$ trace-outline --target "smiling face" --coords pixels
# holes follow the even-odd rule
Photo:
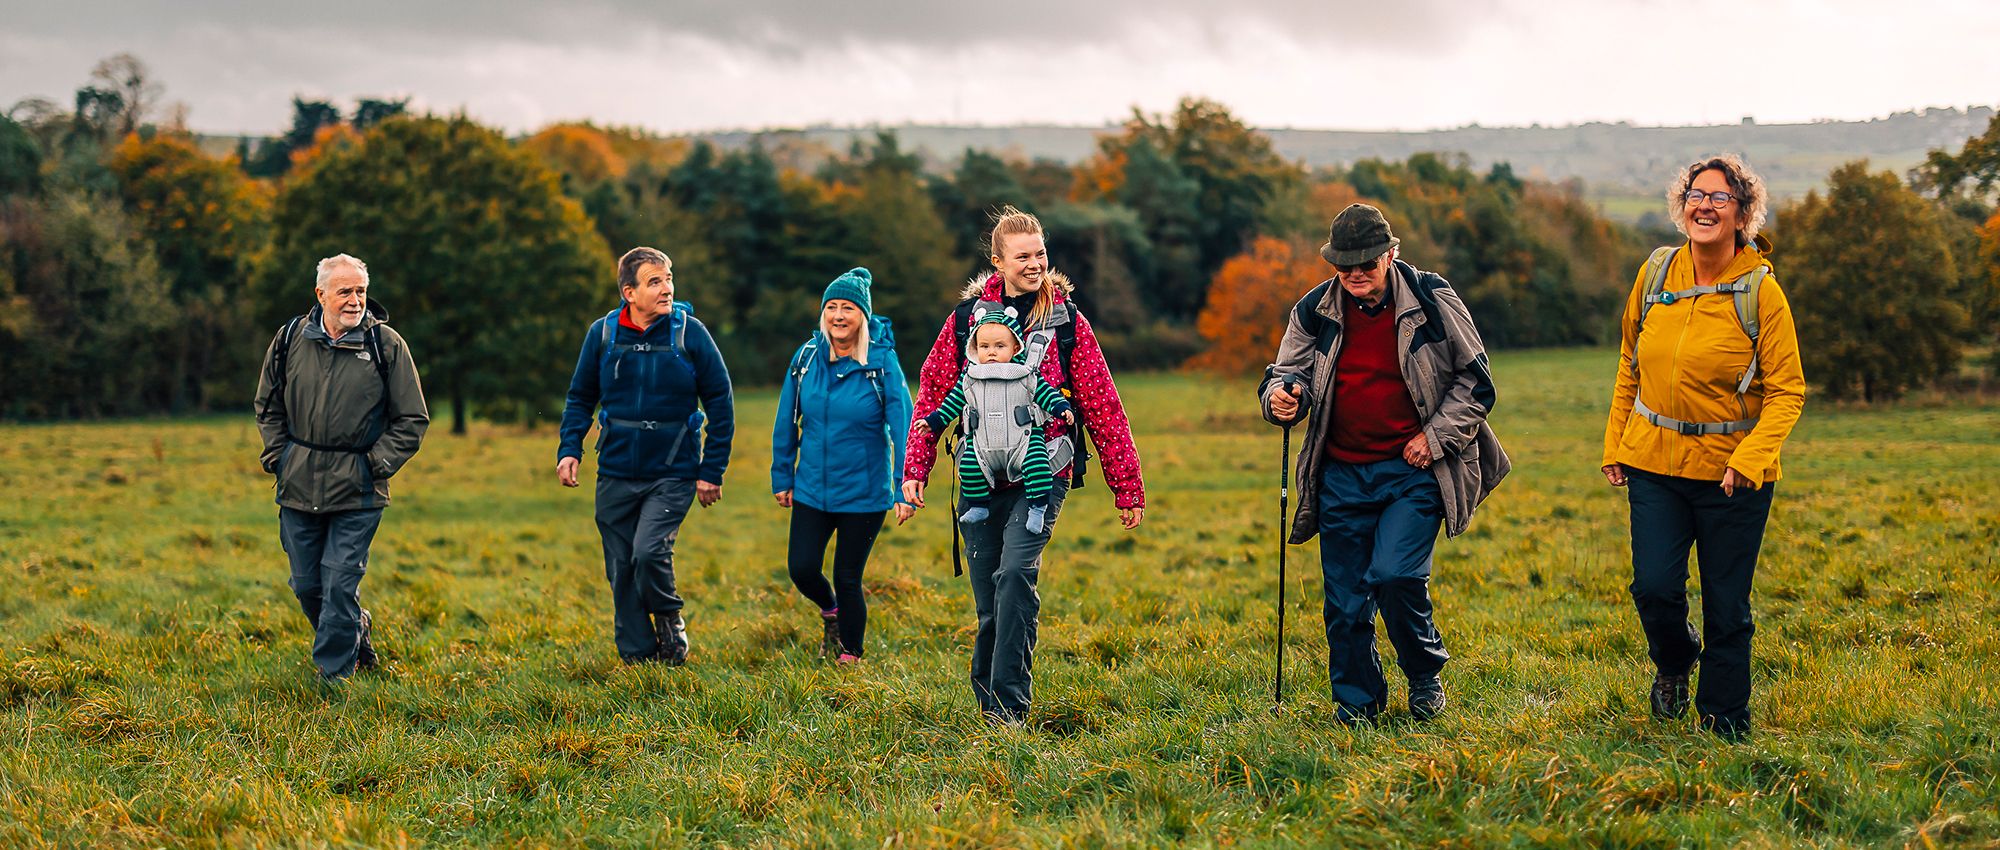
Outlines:
[[[866,316],[854,302],[844,299],[837,298],[826,301],[823,307],[821,322],[822,327],[830,341],[837,345],[843,346],[850,345],[854,342]]]
[[[979,363],[1003,363],[1010,362],[1021,348],[1012,330],[996,322],[988,322],[980,325],[975,335],[974,348],[975,359]]]
[[[990,259],[1003,276],[1007,294],[1013,296],[1037,291],[1044,285],[1047,268],[1047,254],[1042,233],[1025,233],[996,238],[995,253]]]
[[[1711,198],[1705,198],[1699,203],[1686,204],[1683,224],[1691,242],[1698,245],[1726,244],[1731,249],[1735,248],[1737,232],[1741,229],[1740,213],[1742,205],[1735,200],[1719,205]],[[1736,194],[1721,168],[1709,168],[1696,175],[1689,187],[1707,194],[1718,192]]]
[[[324,313],[326,328],[330,335],[338,336],[357,329],[366,315],[368,281],[361,271],[349,265],[337,265],[330,270],[325,281],[316,287],[316,295]]]
[[[663,264],[648,263],[640,266],[636,274],[636,285],[623,287],[622,293],[629,307],[632,320],[639,325],[648,325],[659,317],[671,311],[675,292],[672,269],[672,262],[670,258]]]

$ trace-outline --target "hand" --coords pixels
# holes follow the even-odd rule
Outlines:
[[[1066,410],[1062,413],[1062,417],[1067,424],[1074,425],[1076,420],[1073,409],[1069,410]]]
[[[580,459],[576,457],[564,457],[559,460],[556,469],[559,482],[562,486],[574,488],[579,486],[578,477],[578,468],[580,464]]]
[[[1402,458],[1411,466],[1419,468],[1428,468],[1432,465],[1433,457],[1425,434],[1420,432],[1403,447]]]
[[[911,428],[911,436],[925,439],[929,439],[929,427],[927,423],[924,419],[919,418],[912,423]]]
[[[1622,465],[1613,463],[1603,466],[1601,470],[1610,485],[1616,487],[1623,487],[1628,485],[1628,477]]]
[[[1721,482],[1720,486],[1726,496],[1733,497],[1735,490],[1739,487],[1749,488],[1750,485],[1746,477],[1742,476],[1733,468],[1727,468]]]
[[[774,494],[774,499],[780,507],[787,508],[793,507],[793,491],[789,489]]]
[[[926,506],[923,497],[924,483],[913,479],[904,481],[902,491],[904,501],[914,508],[920,509]]]
[[[1144,508],[1136,507],[1121,509],[1120,514],[1120,520],[1123,527],[1128,530],[1135,529],[1143,522]]]
[[[897,525],[900,526],[913,516],[917,509],[907,504],[898,503],[895,507],[895,512],[897,519]]]
[[[1281,421],[1290,422],[1297,418],[1299,402],[1302,392],[1296,385],[1289,383],[1283,383],[1271,396],[1271,411],[1273,416]]]
[[[721,499],[721,485],[704,481],[696,481],[696,497],[701,507],[708,508]]]

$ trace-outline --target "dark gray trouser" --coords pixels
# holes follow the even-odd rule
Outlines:
[[[1031,671],[1040,601],[1036,588],[1043,549],[1048,542],[1068,489],[1067,477],[1059,475],[1049,494],[1049,505],[1042,533],[1030,534],[1024,525],[1031,502],[1019,486],[993,492],[987,503],[992,515],[981,523],[961,523],[965,541],[965,554],[977,612],[977,631],[971,668],[973,690],[983,712],[992,715],[1019,717],[1025,715],[1031,702]]]
[[[694,501],[695,480],[667,478],[650,481],[599,476],[596,487],[595,518],[600,533],[614,608],[614,639],[621,658],[632,659],[651,657],[658,651],[658,640],[650,615],[679,612],[684,601],[677,595],[673,551],[680,527]]]
[[[290,561],[290,586],[315,632],[312,659],[322,677],[343,679],[354,672],[360,637],[360,605],[357,590],[366,570],[369,550],[383,513],[381,508],[317,514],[281,506],[279,514],[281,541]]]
[[[1718,482],[1667,476],[1627,467],[1634,577],[1630,589],[1654,664],[1662,674],[1682,674],[1701,664],[1694,702],[1701,721],[1723,732],[1746,732],[1750,726],[1751,646],[1754,628],[1750,597],[1756,565],[1775,490],[1775,482],[1754,490],[1739,485],[1733,497],[1723,494]],[[1688,557],[1691,546],[1698,555],[1704,641],[1697,638],[1688,618]]]

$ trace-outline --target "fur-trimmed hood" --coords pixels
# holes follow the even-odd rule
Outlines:
[[[968,279],[961,292],[961,299],[981,298],[990,290],[1002,286],[1000,273],[996,270],[989,270]],[[1062,273],[1052,269],[1045,272],[1045,285],[1051,285],[1055,287],[1056,300],[1065,302],[1074,290],[1074,284]]]

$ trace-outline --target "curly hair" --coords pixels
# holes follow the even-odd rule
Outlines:
[[[1768,213],[1768,198],[1763,180],[1737,154],[1723,153],[1702,158],[1682,170],[1667,189],[1671,222],[1685,236],[1686,193],[1699,174],[1712,169],[1721,170],[1728,184],[1730,192],[1739,199],[1737,247],[1751,243],[1766,222]]]

